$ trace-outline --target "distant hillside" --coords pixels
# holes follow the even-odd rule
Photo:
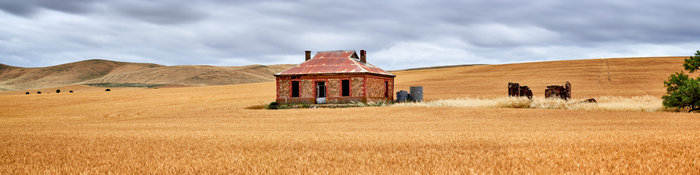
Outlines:
[[[482,98],[492,98],[505,97],[507,93],[507,82],[516,82],[530,87],[536,97],[543,97],[547,85],[561,85],[568,81],[572,84],[572,98],[587,98],[603,96],[622,96],[626,97],[650,95],[658,98],[667,93],[663,83],[672,73],[683,71],[683,61],[688,56],[678,56],[676,57],[609,58],[597,59],[552,61],[493,65],[483,65],[448,67],[441,67],[426,69],[392,71],[396,75],[395,84],[395,90],[409,90],[411,86],[423,86],[425,99],[446,99],[467,97]]]
[[[488,65],[486,64],[460,64],[458,65],[450,65],[440,66],[422,67],[412,68],[396,70],[391,71],[391,72],[404,71],[422,70],[437,69],[449,68],[460,67],[474,66],[483,65]]]
[[[275,80],[273,74],[288,68],[293,65],[255,65],[235,67],[205,66],[201,65],[191,66],[165,66],[156,64],[119,62],[104,60],[88,60],[48,67],[32,68],[23,68],[0,64],[0,91],[36,89],[80,84],[101,85],[153,85],[198,86],[234,84],[262,82]]]

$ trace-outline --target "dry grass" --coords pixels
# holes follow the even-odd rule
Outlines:
[[[326,109],[257,110],[245,107],[268,103],[274,99],[274,82],[252,84],[203,87],[146,89],[113,88],[111,93],[89,89],[73,94],[56,94],[28,95],[12,92],[0,96],[0,174],[299,174],[465,174],[469,173],[498,174],[591,174],[595,173],[626,174],[700,174],[700,122],[696,114],[661,112],[494,108],[490,107],[467,108],[451,107],[378,107]],[[462,97],[494,99],[505,93],[506,84],[499,82],[498,90],[464,91],[440,90],[433,86],[426,86],[426,99],[444,99]],[[648,95],[645,91],[623,91],[630,88],[619,84],[620,93],[606,94],[607,89],[590,89],[575,83],[574,93],[602,94],[626,97],[609,101],[623,102],[630,97]],[[421,81],[437,84],[446,83],[442,71],[418,70],[425,71]],[[463,85],[449,79],[456,87],[471,87],[475,76],[494,77],[478,73],[463,73]],[[642,84],[657,80],[653,76],[645,80],[645,73],[634,79]],[[396,86],[405,87],[413,84],[401,79]],[[412,72],[404,72],[406,78],[420,76]],[[657,92],[660,88],[652,87],[649,92]],[[495,68],[481,67],[499,72]],[[519,67],[495,65],[494,67]]]
[[[477,98],[466,98],[439,100],[435,100],[417,103],[400,103],[392,105],[398,107],[414,106],[431,107],[459,107],[482,108],[526,108],[549,109],[564,109],[573,110],[596,111],[632,111],[651,112],[666,111],[662,104],[662,99],[651,96],[623,97],[606,97],[596,97],[597,103],[586,103],[581,99],[573,99],[568,101],[560,99],[533,98],[532,100],[526,98],[512,97],[505,97],[493,99]]]

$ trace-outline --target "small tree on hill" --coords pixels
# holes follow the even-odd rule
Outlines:
[[[690,108],[689,112],[695,111],[700,109],[700,78],[695,79],[691,78],[683,72],[679,72],[671,75],[667,81],[664,81],[664,85],[667,89],[667,95],[663,95],[663,106],[671,108]],[[700,69],[700,51],[696,51],[695,56],[691,56],[684,61],[684,69],[692,73]]]
[[[684,60],[684,66],[685,70],[688,70],[691,74],[700,68],[700,50],[698,50],[697,52],[696,50],[695,56],[691,56],[688,58]]]

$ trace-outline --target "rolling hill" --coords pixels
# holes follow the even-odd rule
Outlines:
[[[531,88],[535,96],[543,97],[546,86],[551,85],[562,85],[568,80],[572,85],[572,98],[586,98],[602,96],[621,96],[626,97],[646,95],[660,97],[666,93],[663,83],[673,72],[679,72],[683,70],[683,60],[688,57],[639,57],[637,58],[612,58],[537,62],[496,65],[482,65],[412,70],[397,71],[391,72],[397,75],[395,82],[395,91],[408,90],[410,86],[423,86],[425,99],[446,99],[466,97],[491,98],[500,97],[507,95],[507,82],[516,82]]]
[[[77,62],[48,67],[32,68],[26,68],[4,65],[0,65],[0,91],[22,90],[48,88],[72,85],[88,84],[95,85],[122,85],[126,84],[148,86],[152,85],[157,86],[165,85],[176,86],[196,86],[219,85],[249,83],[261,82],[274,80],[273,74],[287,68],[292,65],[254,65],[237,67],[196,65],[192,66],[167,66],[144,63],[132,63],[103,60],[87,60]]]
[[[466,97],[482,97],[486,98],[501,97],[508,92],[506,88],[508,82],[515,82],[531,87],[535,96],[542,96],[547,85],[564,84],[567,80],[572,83],[572,97],[577,98],[584,98],[600,96],[640,96],[647,95],[659,97],[666,93],[662,83],[670,74],[683,70],[682,65],[684,57],[642,57],[640,58],[613,58],[555,61],[492,65],[471,65],[432,67],[393,71],[397,76],[395,82],[395,91],[408,90],[410,86],[423,86],[425,99],[444,99]],[[104,60],[88,60],[68,64],[39,68],[23,68],[4,65],[0,65],[0,91],[26,90],[31,89],[44,91],[50,88],[68,86],[72,89],[87,89],[91,87],[79,86],[87,84],[112,86],[122,84],[137,84],[137,86],[159,85],[170,86],[203,86],[240,84],[262,82],[272,82],[274,78],[273,74],[293,65],[255,65],[235,67],[209,66],[200,65],[194,66],[166,66],[154,64],[116,62]]]

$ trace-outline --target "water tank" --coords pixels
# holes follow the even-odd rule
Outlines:
[[[408,92],[403,90],[402,90],[398,92],[396,92],[396,101],[399,102],[403,102],[408,101],[410,97],[409,96]]]
[[[422,102],[423,100],[423,87],[421,86],[411,86],[410,89],[410,97],[411,101],[416,102]]]

